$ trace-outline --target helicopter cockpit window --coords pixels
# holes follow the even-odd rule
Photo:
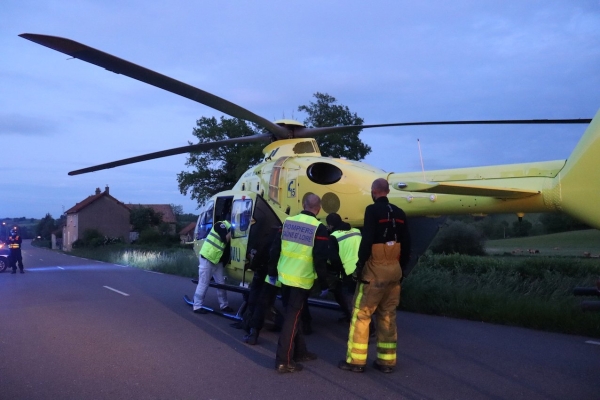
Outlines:
[[[206,237],[212,228],[213,224],[213,217],[214,205],[213,201],[209,201],[211,202],[206,203],[201,212],[198,219],[197,225],[196,236],[196,240],[200,240],[206,238]]]
[[[247,236],[249,228],[251,223],[252,217],[252,199],[243,199],[241,200],[234,200],[232,208],[232,222],[233,232],[232,236],[235,238],[243,237]]]

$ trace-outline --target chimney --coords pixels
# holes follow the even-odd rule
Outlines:
[[[105,188],[105,193],[108,194],[109,194],[109,187],[107,184]]]
[[[95,195],[97,195],[101,193],[100,189],[98,188],[96,188],[95,193]]]

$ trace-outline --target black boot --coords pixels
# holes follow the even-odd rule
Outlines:
[[[259,331],[253,328],[251,328],[250,331],[250,333],[244,336],[244,342],[250,345],[256,345],[258,340],[259,332]]]

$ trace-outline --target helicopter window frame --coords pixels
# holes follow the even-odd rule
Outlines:
[[[242,238],[248,236],[250,226],[252,225],[253,201],[250,197],[245,199],[237,199],[233,201],[231,213],[232,228],[232,238]]]
[[[201,240],[205,239],[208,235],[213,226],[214,220],[213,221],[214,207],[214,201],[211,200],[205,204],[198,218],[196,232],[195,236],[195,240]]]

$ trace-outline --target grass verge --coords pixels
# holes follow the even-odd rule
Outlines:
[[[582,298],[572,295],[573,288],[579,286],[593,286],[600,275],[600,261],[594,259],[507,257],[478,257],[459,255],[428,255],[421,258],[418,265],[404,282],[401,308],[408,311],[482,321],[600,338],[600,313],[580,311],[579,304]]]

